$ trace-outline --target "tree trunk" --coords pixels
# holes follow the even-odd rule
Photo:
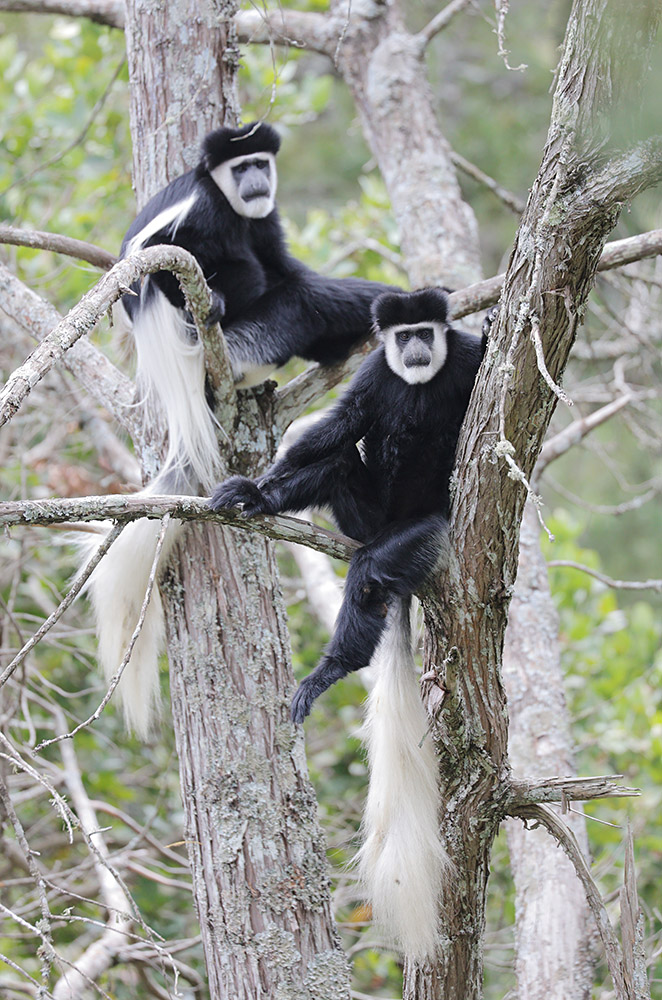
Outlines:
[[[575,770],[558,641],[559,620],[549,589],[546,564],[539,543],[540,528],[534,507],[528,503],[522,522],[517,582],[510,608],[503,655],[503,674],[510,716],[509,752],[514,778],[575,775]],[[596,932],[585,895],[571,863],[545,829],[526,830],[520,819],[507,821],[507,835],[516,895],[516,970],[519,996],[531,1000],[546,1000],[550,996],[564,1000],[588,1000],[591,994],[593,965],[591,944]],[[565,815],[564,822],[572,829],[583,852],[588,858],[588,843],[585,820],[576,802]]]
[[[549,383],[562,375],[607,233],[615,224],[621,203],[662,176],[659,142],[606,162],[606,112],[622,113],[640,80],[661,12],[654,0],[629,6],[627,23],[618,0],[592,0],[574,3],[558,74],[551,123],[543,160],[520,226],[505,283],[499,320],[476,386],[458,449],[458,482],[451,526],[452,556],[439,593],[424,602],[430,631],[425,660],[426,670],[435,670],[447,693],[439,732],[445,785],[442,824],[457,876],[446,887],[442,904],[443,954],[437,967],[405,965],[405,997],[468,1000],[482,995],[482,945],[485,893],[492,840],[499,826],[509,781],[506,700],[500,670],[507,611],[517,569],[519,527],[530,477],[557,399]],[[542,381],[535,339],[549,371],[547,381]]]
[[[347,1000],[347,966],[332,922],[324,841],[316,818],[316,799],[307,774],[303,737],[291,724],[288,707],[293,691],[287,626],[272,543],[257,535],[189,525],[168,570],[162,589],[167,621],[172,697],[186,819],[186,839],[193,870],[194,894],[207,960],[210,996],[240,1000],[285,996],[298,1000]]]
[[[162,586],[170,666],[172,711],[179,757],[187,842],[212,1000],[285,996],[298,1000],[347,1000],[348,971],[332,918],[324,839],[316,818],[316,798],[307,773],[302,737],[288,719],[293,684],[286,619],[271,544],[259,536],[200,524],[186,527],[167,567]],[[126,25],[132,99],[131,104],[136,190],[140,205],[169,180],[198,161],[200,142],[209,129],[238,119],[235,77],[239,57],[226,21],[236,8],[183,0],[165,5],[145,0],[128,0]],[[276,447],[268,394],[258,394],[246,401],[234,440],[248,475],[268,465]]]

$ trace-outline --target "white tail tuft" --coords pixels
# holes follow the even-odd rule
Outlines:
[[[215,429],[215,421],[205,397],[204,347],[187,323],[183,311],[174,307],[159,289],[152,287],[148,293],[145,287],[142,294],[146,300],[134,320],[132,330],[136,345],[138,361],[137,380],[146,408],[146,419],[160,427],[164,416],[168,432],[168,450],[161,475],[162,480],[169,470],[191,473],[204,489],[210,489],[217,477],[219,455]]]
[[[95,613],[99,661],[108,684],[119,668],[137,624],[147,588],[161,525],[159,520],[140,519],[128,525],[113,544],[94,571],[86,586]],[[146,611],[143,625],[117,688],[127,727],[142,739],[149,735],[153,719],[160,714],[158,658],[164,646],[164,619],[160,595],[155,584]],[[172,549],[182,522],[170,522],[160,555],[161,565]],[[102,542],[104,536],[79,537],[78,544],[86,563]]]
[[[375,920],[395,941],[407,957],[421,961],[434,956],[438,948],[438,906],[443,880],[451,865],[440,838],[439,811],[438,764],[430,736],[422,740],[428,727],[428,719],[420,698],[410,638],[409,600],[397,602],[390,612],[388,625],[373,659],[376,681],[369,695],[364,732],[370,768],[370,783],[363,823],[364,842],[357,859],[360,878],[372,907]]]
[[[214,420],[205,398],[204,348],[198,338],[193,339],[182,310],[175,308],[158,288],[143,286],[141,307],[132,325],[138,356],[137,382],[145,405],[145,420],[156,428],[167,427],[168,449],[161,471],[141,494],[150,495],[198,492],[199,487],[209,492],[219,473],[219,456]],[[96,619],[99,659],[108,682],[122,663],[139,618],[153,564],[161,521],[142,519],[127,526],[98,565],[87,584]],[[158,586],[154,586],[143,625],[117,689],[128,727],[141,737],[148,736],[152,720],[159,707],[158,657],[164,646],[164,618]],[[181,528],[181,521],[169,525],[161,553],[161,565],[165,561]],[[78,542],[83,555],[88,560],[101,542],[90,535]]]

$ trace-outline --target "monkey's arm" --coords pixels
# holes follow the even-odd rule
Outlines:
[[[320,506],[331,502],[341,483],[347,482],[356,474],[360,459],[356,445],[369,429],[372,419],[371,397],[374,382],[372,356],[364,364],[343,397],[328,415],[308,431],[262,476],[255,481],[235,475],[218,486],[212,495],[211,506],[214,510],[241,505],[245,517],[259,513],[274,514],[286,510],[301,510],[312,505]]]

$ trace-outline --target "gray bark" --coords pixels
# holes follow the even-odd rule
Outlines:
[[[302,737],[295,734],[287,710],[293,684],[284,609],[270,542],[250,534],[201,524],[187,528],[170,561],[163,584],[171,679],[173,721],[178,749],[189,853],[212,1000],[285,996],[297,1000],[348,998],[348,972],[332,919],[323,837],[316,821],[315,796],[307,776]],[[145,0],[128,0],[126,28],[132,101],[131,114],[137,199],[142,205],[153,192],[197,160],[200,141],[209,130],[239,117],[234,79],[239,57],[229,23],[235,7],[181,0],[165,5]],[[272,408],[248,401],[233,444],[248,475],[268,462],[276,447]]]
[[[521,223],[504,286],[500,318],[474,392],[458,449],[458,488],[451,526],[453,558],[437,594],[431,594],[425,605],[430,627],[425,666],[439,675],[447,693],[439,735],[443,759],[444,796],[443,827],[458,876],[446,888],[440,914],[445,935],[442,959],[436,968],[405,966],[405,998],[467,999],[481,996],[485,894],[491,846],[498,826],[509,777],[506,698],[501,678],[501,660],[508,605],[516,575],[520,522],[527,493],[524,484],[532,473],[557,397],[540,375],[531,334],[538,332],[550,376],[559,383],[608,231],[614,226],[627,186],[630,197],[662,176],[659,144],[651,144],[606,162],[604,111],[633,97],[659,20],[659,4],[638,2],[624,25],[621,5],[613,0],[591,0],[573,5],[557,80],[552,118],[542,163]],[[626,65],[630,76],[618,75]]]
[[[517,583],[510,607],[503,656],[503,674],[509,708],[509,752],[514,778],[575,774],[571,736],[563,688],[558,636],[559,620],[549,590],[546,564],[539,545],[539,525],[533,505],[528,503],[522,523]],[[595,932],[583,889],[568,858],[543,829],[526,830],[521,821],[513,819],[507,821],[507,835],[516,894],[516,970],[519,996],[531,1000],[587,1000],[591,992],[593,966],[591,940]],[[564,820],[573,831],[584,854],[588,858],[588,843],[584,816],[575,811],[565,813]]]

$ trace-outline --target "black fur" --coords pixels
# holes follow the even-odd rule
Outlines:
[[[346,357],[353,345],[370,334],[370,307],[374,298],[390,286],[361,279],[334,279],[320,276],[290,255],[276,208],[264,218],[251,219],[237,213],[211,177],[210,170],[237,156],[262,152],[277,153],[280,138],[269,125],[252,123],[240,129],[221,128],[209,134],[203,144],[203,157],[195,169],[176,179],[151,199],[128,230],[121,247],[125,255],[129,241],[161,212],[196,193],[197,199],[187,216],[175,227],[167,225],[149,238],[143,245],[169,244],[183,247],[195,255],[214,294],[214,306],[209,322],[221,320],[234,369],[283,364],[295,355],[329,365]],[[133,288],[137,295],[124,295],[123,303],[132,320],[156,287],[162,290],[173,306],[183,308],[185,304],[178,282],[170,272],[160,272]]]
[[[329,414],[302,436],[272,468],[255,482],[236,475],[217,487],[210,502],[213,510],[241,505],[245,516],[303,510],[310,506],[330,506],[340,530],[364,543],[351,560],[335,634],[317,668],[303,681],[295,696],[291,713],[295,722],[303,721],[315,698],[339,678],[368,664],[384,629],[388,608],[394,600],[411,596],[436,566],[445,541],[450,504],[449,485],[459,433],[487,340],[444,325],[447,353],[443,365],[429,382],[411,385],[389,368],[383,345],[366,358],[347,390]],[[448,297],[438,289],[382,296],[373,305],[374,320],[397,317],[396,323],[446,322]],[[389,331],[376,322],[383,335]]]

